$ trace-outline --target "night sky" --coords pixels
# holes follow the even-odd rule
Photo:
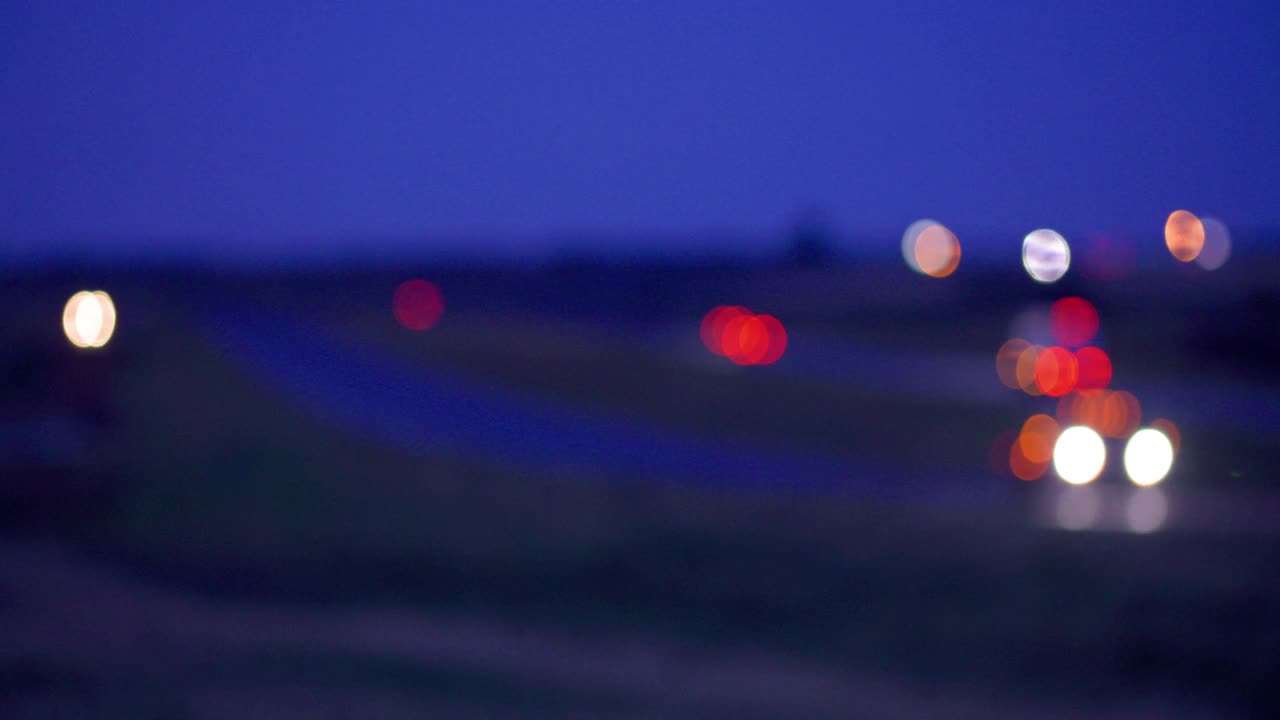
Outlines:
[[[0,236],[11,255],[122,249],[183,252],[199,242],[231,257],[298,253],[366,233],[379,239],[342,248],[382,250],[468,244],[498,253],[539,253],[567,234],[602,233],[626,251],[647,235],[679,236],[688,245],[702,232],[750,251],[806,215],[817,215],[842,235],[896,247],[902,227],[924,215],[947,223],[961,236],[1016,236],[1036,227],[1158,233],[1166,214],[1181,206],[1243,227],[1280,223],[1280,3],[1097,2],[919,3],[506,2],[182,3],[6,1],[0,13]]]

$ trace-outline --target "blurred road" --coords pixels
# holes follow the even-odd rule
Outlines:
[[[655,482],[776,492],[828,493],[954,509],[1010,507],[1017,484],[993,482],[987,468],[954,467],[945,472],[915,466],[908,462],[885,463],[776,448],[719,437],[709,437],[527,395],[435,363],[400,358],[368,342],[358,342],[303,316],[273,309],[250,308],[227,298],[203,307],[210,333],[227,354],[272,387],[285,390],[307,410],[354,434],[412,452],[461,451],[537,468],[585,467],[606,469],[599,478],[622,476]],[[994,381],[989,358],[960,353],[929,353],[807,336],[793,341],[786,362],[756,371],[830,384],[874,386],[903,397],[939,397],[979,408],[1012,405],[1022,398]],[[1185,531],[1271,534],[1279,530],[1280,503],[1271,493],[1224,490],[1205,482],[1166,490],[1172,507],[1167,524]],[[1280,423],[1280,401],[1271,406],[1271,390],[1218,383],[1178,387],[1147,382],[1140,392],[1188,415],[1201,409],[1211,421],[1232,429],[1247,423],[1252,432]],[[644,346],[688,364],[727,363],[689,345],[692,333],[635,328],[630,330],[647,339]],[[1109,505],[1096,528],[1125,531],[1120,487],[1102,491]],[[1030,509],[1029,522],[1054,525],[1053,492]]]
[[[998,484],[959,469],[941,475],[907,466],[799,453],[719,438],[700,438],[673,430],[541,401],[440,368],[395,358],[366,343],[357,345],[319,325],[269,309],[248,308],[228,300],[209,308],[207,326],[225,350],[273,387],[284,389],[312,412],[341,425],[346,431],[418,451],[447,448],[547,467],[570,465],[610,468],[612,472],[653,481],[790,492],[837,492],[884,499],[955,505],[989,504],[1005,496]]]
[[[1265,375],[1205,370],[1206,382],[1171,384],[1191,359],[1125,371],[1149,409],[1177,408],[1187,441],[1177,477],[1164,484],[1169,517],[1150,535],[1132,532],[1125,512],[1135,492],[1113,461],[1100,481],[1082,491],[1098,503],[1090,533],[1059,531],[1063,484],[998,478],[987,463],[991,436],[1051,403],[1001,388],[984,353],[1005,322],[959,306],[991,327],[950,329],[933,307],[886,319],[871,310],[845,325],[815,315],[794,323],[790,353],[773,368],[740,368],[707,353],[675,298],[632,316],[570,286],[557,302],[593,308],[588,318],[526,306],[549,281],[533,274],[516,293],[503,275],[458,283],[460,299],[431,333],[407,333],[386,312],[386,278],[211,280],[197,292],[121,283],[122,335],[98,355],[69,353],[55,324],[32,326],[53,377],[28,383],[30,398],[75,377],[105,411],[84,462],[53,469],[49,524],[5,527],[0,550],[0,717],[849,717],[1252,717],[1273,704],[1277,502],[1268,483],[1277,410]],[[65,513],[79,471],[102,475],[112,492],[81,499],[82,517]],[[649,300],[645,286],[678,285],[663,274],[617,292]],[[1146,327],[1139,310],[1115,320],[1132,333]],[[1151,335],[1183,332],[1175,317]],[[82,405],[68,401],[50,406],[66,415]],[[48,291],[49,317],[65,297]]]

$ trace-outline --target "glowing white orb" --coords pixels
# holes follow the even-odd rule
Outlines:
[[[1055,513],[1057,522],[1060,527],[1070,530],[1082,530],[1093,526],[1098,521],[1101,511],[1101,501],[1094,487],[1074,487],[1068,489],[1057,498]]]
[[[1164,479],[1172,467],[1174,456],[1172,444],[1162,432],[1153,428],[1144,428],[1134,433],[1126,444],[1123,460],[1126,473],[1134,484],[1145,487],[1154,485]]]
[[[1030,276],[1039,283],[1052,283],[1061,278],[1067,271],[1070,265],[1070,249],[1064,237],[1055,231],[1048,229],[1038,229],[1028,234],[1023,241],[1022,259],[1024,267]]]
[[[72,296],[65,305],[62,320],[64,332],[73,345],[83,348],[101,348],[112,338],[116,323],[116,313],[113,301],[107,293],[100,291],[81,291]]]
[[[1053,449],[1053,462],[1055,470],[1062,479],[1071,485],[1084,485],[1096,479],[1105,465],[1106,451],[1102,438],[1093,430],[1085,426],[1074,426],[1066,429],[1059,436]]]
[[[1129,498],[1125,507],[1125,519],[1130,530],[1136,533],[1149,533],[1159,529],[1164,525],[1168,517],[1169,507],[1168,501],[1163,492],[1158,488],[1144,488],[1136,490]]]

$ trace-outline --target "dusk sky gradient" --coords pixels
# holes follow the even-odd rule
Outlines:
[[[1280,213],[1280,3],[1096,2],[455,2],[252,3],[32,2],[8,0],[0,14],[0,240],[19,255],[87,241],[179,251],[196,237],[231,255],[306,251],[307,242],[369,234],[391,247],[489,237],[492,252],[538,252],[557,235],[600,232],[628,244],[647,234],[737,236],[746,245],[782,232],[804,212],[818,212],[840,233],[897,242],[902,228],[921,216],[946,222],[961,236],[1057,228],[1066,232],[1159,229],[1170,210],[1183,207],[1241,226],[1275,225]]]

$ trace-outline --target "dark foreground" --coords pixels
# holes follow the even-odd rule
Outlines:
[[[1219,316],[1183,292],[1180,307],[1119,285],[1097,295],[1118,373],[1156,411],[1177,419],[1186,444],[1167,489],[1174,511],[1157,532],[1059,530],[1037,513],[1054,486],[998,478],[987,463],[991,437],[1044,408],[997,385],[989,364],[1014,312],[1032,298],[991,286],[874,284],[878,271],[823,282],[792,272],[719,272],[719,287],[703,288],[698,274],[576,271],[461,274],[440,281],[452,302],[442,324],[425,334],[408,333],[391,322],[385,301],[396,279],[375,274],[255,279],[156,276],[116,278],[121,334],[102,354],[75,354],[43,323],[83,278],[38,278],[13,287],[5,303],[30,308],[7,327],[9,367],[5,438],[60,438],[44,455],[8,450],[0,564],[0,715],[7,717],[959,717],[1130,718],[1267,717],[1276,705],[1280,633],[1274,503],[1275,385],[1253,351],[1250,332],[1273,301],[1265,292],[1204,293]],[[717,302],[747,302],[789,320],[793,352],[774,368],[736,369],[707,356],[690,325]],[[1098,481],[1114,495],[1126,490],[1114,469]]]

